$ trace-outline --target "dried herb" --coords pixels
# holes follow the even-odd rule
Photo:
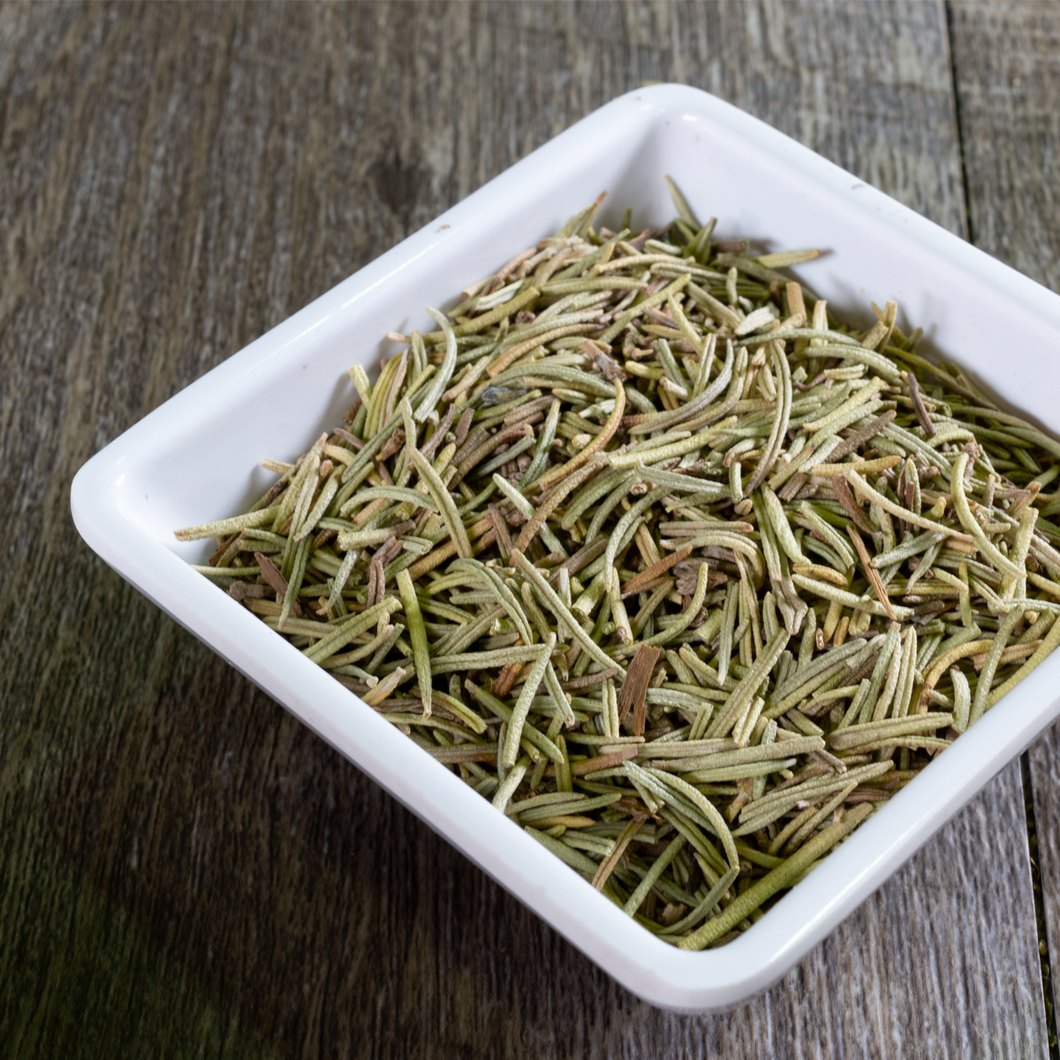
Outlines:
[[[714,219],[701,225],[675,187],[676,220],[664,230],[634,232],[595,228],[600,201],[466,291],[448,315],[431,309],[438,331],[389,336],[405,346],[372,383],[363,367],[350,370],[359,397],[340,425],[293,464],[266,462],[281,478],[248,514],[178,532],[179,539],[220,539],[203,573],[393,723],[657,936],[691,950],[728,941],[1021,680],[1060,642],[1060,494],[1047,492],[1060,475],[1060,444],[1017,416],[999,410],[958,367],[922,358],[888,302],[867,332],[848,327],[782,269],[817,256],[814,250],[752,256],[747,240],[713,241]]]

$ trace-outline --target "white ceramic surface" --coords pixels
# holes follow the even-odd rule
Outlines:
[[[550,233],[604,189],[610,193],[602,221],[613,225],[630,204],[637,224],[663,224],[673,213],[661,175],[672,175],[699,216],[717,215],[720,235],[759,238],[768,249],[826,247],[831,252],[800,268],[800,277],[841,312],[893,297],[902,309],[901,322],[926,328],[927,345],[968,367],[1006,401],[1048,426],[1060,425],[1055,399],[1060,381],[1060,298],[941,229],[766,125],[699,90],[665,84],[625,95],[592,114],[178,394],[92,458],[73,480],[74,522],[89,545],[119,573],[339,750],[629,989],[656,1005],[679,1010],[710,1010],[736,1005],[773,983],[872,892],[1058,714],[1060,653],[1047,661],[740,938],[718,951],[685,954],[652,937],[488,803],[234,601],[189,568],[209,549],[174,542],[174,528],[235,514],[273,479],[258,466],[264,457],[291,460],[337,419],[354,396],[345,371],[354,362],[372,365],[397,348],[383,339],[388,331],[432,326],[422,306],[450,304],[456,288],[485,275],[524,247]],[[303,413],[266,426],[250,410],[277,393]]]

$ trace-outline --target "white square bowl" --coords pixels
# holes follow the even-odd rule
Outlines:
[[[1053,719],[1060,709],[1060,653],[1049,659],[740,937],[718,951],[681,952],[652,936],[440,764],[237,603],[187,566],[204,555],[204,545],[178,545],[174,528],[229,516],[263,493],[272,477],[259,469],[262,458],[292,459],[335,423],[354,396],[345,371],[354,362],[372,366],[389,347],[387,331],[431,326],[422,306],[448,304],[457,291],[548,233],[607,189],[611,224],[631,204],[637,224],[664,224],[673,214],[662,174],[672,175],[698,215],[720,217],[719,233],[767,240],[772,249],[824,247],[831,252],[801,269],[803,278],[852,322],[863,322],[869,300],[896,299],[908,323],[926,328],[925,345],[961,363],[1005,401],[1048,427],[1060,425],[1055,399],[1059,389],[1060,299],[773,129],[704,92],[665,84],[622,96],[592,114],[175,396],[91,459],[74,479],[71,502],[75,523],[87,542],[115,570],[309,726],[625,986],[652,1004],[680,1011],[729,1008],[771,985],[899,867]],[[272,423],[255,414],[278,394],[302,415]]]

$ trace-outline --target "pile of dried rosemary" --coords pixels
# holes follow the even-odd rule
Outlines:
[[[842,325],[803,287],[778,271],[817,252],[750,256],[746,241],[712,242],[713,220],[701,226],[674,188],[679,218],[661,232],[594,229],[598,203],[470,289],[429,335],[391,336],[405,345],[372,383],[361,367],[350,371],[360,396],[339,426],[293,464],[268,463],[280,480],[246,515],[178,532],[180,539],[221,538],[203,571],[659,937],[691,950],[722,943],[750,925],[774,895],[790,885],[1028,673],[1060,642],[1059,494],[1044,492],[1060,471],[1060,445],[1018,417],[999,410],[959,368],[922,359],[889,302],[866,334]]]

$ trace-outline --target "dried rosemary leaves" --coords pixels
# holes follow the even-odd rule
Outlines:
[[[393,336],[405,346],[371,383],[363,368],[350,371],[360,397],[337,428],[291,465],[270,462],[280,479],[248,514],[179,532],[180,539],[220,538],[205,573],[659,937],[691,950],[730,939],[1026,675],[1060,642],[1060,494],[1046,492],[1060,472],[1060,445],[1023,420],[998,409],[958,367],[924,360],[889,302],[865,334],[835,321],[824,302],[777,270],[815,256],[815,251],[752,257],[745,241],[712,242],[714,220],[701,226],[675,188],[678,219],[661,232],[593,229],[600,202],[469,290],[428,335]]]

